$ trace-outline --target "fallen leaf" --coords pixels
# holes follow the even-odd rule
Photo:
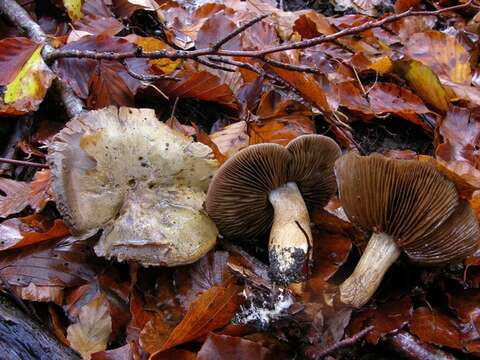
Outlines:
[[[64,290],[62,287],[52,286],[38,286],[32,283],[27,286],[23,287],[15,287],[14,289],[17,294],[21,299],[30,301],[41,302],[51,302],[55,303],[60,306],[63,304],[64,296]]]
[[[273,353],[267,348],[258,343],[238,337],[223,335],[218,335],[214,333],[210,333],[197,355],[197,360],[227,360],[260,359],[265,360],[270,359],[274,359]]]
[[[396,71],[407,80],[410,86],[419,97],[423,99],[426,103],[442,113],[448,112],[449,103],[449,99],[445,90],[441,84],[436,74],[427,66],[417,61],[404,62],[398,61],[395,64]]]
[[[19,38],[9,38],[0,40],[0,85],[4,86],[12,82],[25,64],[30,59],[32,55],[39,46],[38,44],[27,38],[17,37]]]
[[[369,91],[368,96],[370,105],[374,113],[378,115],[387,113],[391,113],[396,115],[423,127],[426,131],[432,131],[429,125],[420,119],[419,115],[429,113],[430,111],[424,104],[420,98],[409,90],[401,87],[393,83],[385,83],[379,82]]]
[[[173,280],[176,286],[177,292],[177,297],[181,305],[187,310],[193,301],[202,293],[208,290],[214,286],[222,286],[226,287],[233,280],[231,274],[228,270],[227,263],[230,255],[224,251],[217,251],[209,253],[194,264],[177,268],[174,273]]]
[[[216,329],[224,326],[232,319],[240,304],[238,297],[239,287],[232,283],[228,287],[214,286],[200,295],[191,305],[184,319],[175,328],[162,346],[156,353],[152,354],[151,359],[155,359],[156,354],[169,349],[177,345],[191,341],[203,336]]]
[[[175,75],[182,79],[179,81],[174,81],[162,80],[155,82],[155,85],[165,94],[170,98],[193,98],[206,101],[216,102],[226,106],[231,109],[238,110],[239,106],[234,94],[226,84],[223,84],[217,76],[213,75],[206,71],[202,71],[198,72],[184,72]]]
[[[134,347],[131,343],[128,343],[123,346],[114,349],[96,352],[91,354],[90,360],[133,360],[138,358],[134,357],[139,355]]]
[[[405,51],[407,55],[416,60],[431,68],[437,76],[447,78],[454,82],[464,84],[470,84],[472,77],[470,62],[470,55],[455,37],[449,35],[443,32],[435,31],[431,31],[413,34],[408,42],[405,46]]]
[[[53,240],[15,250],[10,250],[2,253],[0,260],[0,275],[3,280],[8,282],[11,286],[28,286],[31,282],[38,286],[51,286],[68,287],[77,286],[93,280],[97,270],[98,262],[93,255],[93,249],[84,241],[78,241],[72,237],[68,237],[57,240]]]
[[[123,24],[114,17],[105,17],[98,15],[88,15],[83,17],[79,20],[74,23],[75,30],[79,31],[84,32],[88,35],[100,35],[113,36],[120,32],[123,28]]]
[[[77,323],[70,325],[67,329],[67,338],[70,343],[72,348],[81,354],[83,359],[89,360],[92,354],[96,352],[106,350],[108,340],[112,329],[112,321],[105,295],[101,294],[80,309],[79,320]]]
[[[26,225],[26,218],[12,218],[0,223],[0,251],[7,250],[16,249],[52,239],[63,237],[69,234],[69,229],[62,220],[56,219],[49,230],[42,232],[30,227]]]
[[[49,170],[41,170],[36,173],[32,182],[22,182],[5,178],[0,178],[0,189],[6,196],[0,196],[0,217],[5,217],[22,211],[25,207],[29,206],[34,210],[41,210],[51,198],[50,191],[50,174]]]
[[[232,156],[242,149],[249,145],[249,136],[247,133],[247,123],[244,121],[239,121],[232,124],[226,126],[220,130],[215,132],[209,135],[211,139],[217,146],[219,151],[228,158]]]
[[[370,343],[376,345],[385,335],[396,332],[406,326],[410,321],[413,311],[411,299],[407,296],[402,299],[388,302],[389,303],[379,304],[376,308],[366,309],[361,311],[353,315],[349,327],[349,333],[354,334],[360,331],[367,326],[374,326],[374,327],[365,338]]]
[[[460,332],[458,322],[453,318],[434,309],[430,309],[426,307],[419,307],[414,312],[411,321],[410,329],[411,333],[419,337],[423,341],[430,344],[445,346],[456,349],[462,349],[462,336]]]
[[[42,47],[37,47],[22,67],[13,80],[6,85],[3,94],[2,102],[0,105],[0,116],[20,115],[37,110],[52,82],[55,77],[54,73],[50,69],[46,64],[41,55]]]
[[[237,29],[237,25],[233,21],[226,17],[225,13],[221,11],[208,18],[201,27],[199,31],[195,42],[196,48],[209,48],[224,37],[225,35],[230,33]],[[240,35],[238,35],[224,44],[223,44],[221,48],[227,50],[241,50],[241,42]]]
[[[155,313],[151,319],[147,322],[140,333],[140,345],[144,351],[150,354],[154,353],[163,347],[163,346],[171,334],[174,328],[165,318],[162,313]]]

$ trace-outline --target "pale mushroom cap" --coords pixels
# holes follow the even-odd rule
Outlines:
[[[101,228],[107,228],[95,249],[99,255],[109,257],[114,256],[121,260],[135,260],[147,265],[161,264],[171,266],[194,261],[214,246],[217,232],[215,225],[201,208],[211,179],[218,165],[209,147],[195,142],[158,121],[153,110],[109,107],[98,111],[91,111],[72,120],[57,136],[50,148],[49,161],[52,171],[52,187],[57,196],[58,208],[74,234],[86,235],[94,233]],[[196,224],[197,233],[192,235],[191,228],[196,227],[189,223],[183,228],[178,222],[172,230],[172,225],[177,215]],[[189,242],[196,244],[186,253],[181,252],[190,246],[183,244]]]
[[[454,184],[429,163],[410,160],[390,159],[378,154],[363,157],[351,152],[336,160],[335,169],[340,197],[345,212],[352,222],[367,231],[382,232],[392,236],[400,248],[405,251],[412,261],[426,265],[443,264],[462,258],[474,252],[478,245],[480,234],[478,223],[469,205],[460,200]]]
[[[214,220],[223,235],[231,238],[246,239],[256,237],[268,231],[272,225],[273,217],[273,209],[268,199],[269,192],[289,182],[296,182],[308,207],[312,208],[324,206],[336,190],[336,185],[333,170],[334,160],[339,157],[341,152],[337,144],[329,138],[321,135],[303,135],[290,142],[286,148],[277,144],[259,144],[250,146],[242,150],[225,162],[214,177],[208,192],[206,204],[207,211]]]

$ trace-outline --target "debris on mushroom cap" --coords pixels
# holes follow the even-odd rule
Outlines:
[[[233,238],[242,238],[247,239],[261,235],[270,229],[273,219],[273,209],[268,199],[269,192],[289,182],[296,182],[307,206],[311,209],[325,205],[336,190],[335,178],[333,172],[334,160],[340,156],[340,150],[337,144],[330,138],[319,135],[303,135],[290,142],[286,148],[277,144],[258,144],[245,148],[224,163],[213,179],[208,192],[206,204],[207,211],[214,220],[223,235]]]
[[[341,201],[347,215],[352,222],[365,230],[388,234],[394,238],[398,246],[405,251],[412,261],[427,265],[444,264],[464,257],[474,252],[477,247],[480,236],[479,225],[469,205],[460,199],[454,185],[431,164],[412,160],[404,160],[390,159],[378,154],[363,157],[351,152],[336,160],[335,168]]]
[[[144,265],[161,265],[172,266],[193,262],[210,250],[215,244],[217,233],[216,226],[202,208],[210,181],[218,165],[210,148],[171,129],[157,119],[153,110],[109,107],[104,109],[83,114],[73,120],[59,133],[51,146],[48,158],[52,171],[52,187],[57,197],[58,208],[74,234],[86,237],[104,228],[102,236],[95,249],[98,255],[109,258],[113,256],[120,260],[138,261]]]

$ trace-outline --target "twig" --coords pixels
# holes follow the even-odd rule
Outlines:
[[[413,360],[455,360],[454,356],[434,346],[424,343],[409,333],[404,331],[401,331],[396,334],[392,335],[387,338],[387,343],[398,353],[408,359]]]
[[[326,42],[333,42],[343,37],[356,34],[397,21],[403,18],[415,16],[438,16],[443,13],[463,9],[471,6],[474,0],[470,0],[465,3],[433,11],[413,11],[412,8],[399,14],[391,15],[379,20],[373,20],[358,26],[347,28],[330,35],[323,35],[313,38],[305,40],[281,45],[259,50],[228,50],[208,48],[194,50],[190,51],[180,50],[163,50],[146,52],[139,48],[135,50],[126,52],[113,52],[111,51],[99,52],[88,50],[55,50],[47,55],[47,61],[53,61],[60,58],[81,58],[115,60],[121,61],[122,60],[136,57],[154,59],[164,58],[175,59],[193,59],[197,60],[200,56],[206,56],[210,55],[234,57],[249,57],[262,58],[269,54],[294,49],[302,49],[311,47]],[[225,38],[230,37],[229,33]],[[3,1],[12,1],[10,0],[0,0]]]
[[[15,154],[18,142],[22,140],[22,138],[28,133],[29,125],[27,124],[31,124],[32,118],[31,120],[31,115],[26,115],[17,119],[13,133],[10,138],[1,156],[1,157],[9,159],[13,158]],[[11,164],[3,163],[0,166],[0,174],[11,168]]]
[[[284,63],[279,61],[264,57],[260,59],[267,64],[271,65],[272,66],[282,68],[288,70],[301,72],[310,73],[314,74],[319,72],[319,70],[315,68],[309,67],[311,66],[300,65],[290,64]]]
[[[48,37],[41,28],[30,16],[27,11],[14,0],[0,0],[0,11],[16,26],[20,28],[28,35],[30,39],[43,45],[42,55],[44,59],[48,59],[49,56],[56,51],[51,45]],[[84,104],[74,93],[70,86],[64,81],[57,77],[53,83],[54,88],[58,91],[66,110],[67,114],[70,118],[75,116],[84,110]]]
[[[167,75],[141,74],[138,73],[133,71],[126,63],[126,62],[121,63],[123,64],[128,74],[132,77],[142,81],[150,81],[163,80],[167,80],[180,81],[180,79],[176,77]]]
[[[0,163],[7,163],[16,165],[33,167],[42,168],[48,168],[50,167],[46,164],[43,164],[31,162],[27,161],[19,160],[4,158],[0,158]]]
[[[231,68],[230,68],[215,64],[209,61],[202,58],[196,58],[195,61],[197,61],[199,63],[211,68],[225,71],[229,72],[233,72],[236,70]]]
[[[370,326],[360,331],[351,337],[341,340],[326,348],[318,350],[317,348],[311,347],[307,350],[311,359],[316,359],[314,360],[320,359],[335,352],[340,349],[351,346],[365,337],[375,326]]]
[[[259,22],[268,16],[269,16],[269,14],[265,14],[257,17],[246,23],[230,33],[226,36],[218,41],[210,47],[214,51],[219,49],[226,43],[230,40],[255,24]]]

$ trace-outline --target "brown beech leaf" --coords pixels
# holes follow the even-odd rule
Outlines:
[[[90,80],[89,87],[89,95],[87,98],[87,105],[89,109],[100,109],[111,105],[122,106],[134,106],[134,95],[129,88],[122,77],[119,75],[124,69],[122,65],[117,62],[100,60]]]
[[[417,60],[428,66],[440,77],[445,77],[454,82],[464,84],[470,84],[472,77],[470,63],[470,56],[464,47],[460,44],[456,38],[443,32],[435,31],[412,34],[405,48],[406,53],[413,59]]]
[[[332,85],[334,95],[333,96],[338,98],[337,102],[338,100],[339,105],[343,106],[352,111],[359,111],[365,114],[372,114],[372,110],[368,102],[366,97],[358,85],[358,81],[345,81],[347,82],[336,83]]]
[[[163,347],[163,343],[164,344],[171,334],[174,328],[165,318],[162,313],[155,313],[153,317],[147,322],[140,333],[140,345],[143,350],[150,354],[154,353]]]
[[[31,282],[38,286],[53,286],[68,287],[77,286],[92,281],[98,268],[94,260],[93,250],[89,244],[84,241],[79,241],[72,237],[68,237],[57,240],[53,240],[15,250],[11,250],[3,252],[0,261],[0,276],[12,286],[28,286]]]
[[[462,349],[462,335],[460,331],[458,322],[453,318],[445,314],[434,309],[430,309],[426,307],[419,307],[414,312],[411,321],[410,329],[411,333],[417,336],[426,343],[458,349]]]
[[[479,352],[480,350],[480,290],[476,289],[467,289],[469,290],[464,290],[447,294],[449,305],[456,313],[458,318],[462,324],[461,328],[463,335],[462,339],[465,345],[466,350],[470,352]]]
[[[477,115],[477,113],[465,108],[461,108],[456,106],[451,106],[445,117],[439,126],[439,131],[443,138],[443,142],[436,147],[436,156],[447,162],[454,160],[467,161],[475,166],[479,163],[476,146],[480,137],[480,119]]]
[[[287,115],[274,118],[254,121],[248,124],[248,133],[250,137],[250,144],[267,143],[275,143],[285,145],[298,136],[305,134],[311,134],[315,133],[315,127],[311,118],[300,114],[298,115]]]
[[[232,32],[237,29],[236,24],[225,15],[223,11],[221,11],[210,17],[205,21],[199,31],[195,42],[196,48],[209,48],[224,37],[227,34]],[[237,36],[222,45],[222,49],[229,50],[240,50],[241,46],[241,41],[240,36]]]
[[[119,21],[113,17],[105,17],[97,15],[88,15],[83,17],[79,20],[74,23],[74,29],[80,31],[85,32],[91,35],[100,35],[113,36],[120,32],[123,28],[123,24]]]
[[[112,330],[112,320],[106,298],[103,294],[100,294],[81,308],[79,314],[79,321],[67,327],[67,338],[72,348],[81,354],[83,359],[89,360],[92,354],[96,352],[105,350]]]
[[[366,337],[367,341],[373,344],[377,344],[380,339],[384,336],[391,333],[396,332],[408,324],[411,318],[413,311],[411,299],[407,296],[399,300],[391,301],[387,303],[381,304],[374,308],[367,309],[353,315],[349,327],[349,333],[354,334],[369,326],[374,326],[374,328],[370,331]]]
[[[225,335],[218,335],[214,333],[210,333],[197,355],[197,360],[225,360],[230,359],[234,360],[253,359],[258,359],[265,360],[274,358],[272,352],[267,348],[256,342],[237,337]]]
[[[179,81],[172,81],[162,80],[155,82],[155,85],[170,98],[193,98],[206,101],[216,102],[238,111],[239,106],[235,96],[228,85],[221,83],[220,79],[207,71],[193,72],[188,72],[187,71],[175,75],[182,79]]]
[[[230,255],[224,251],[215,251],[208,254],[192,265],[177,267],[175,270],[173,279],[178,290],[177,297],[184,308],[187,309],[196,298],[202,293],[214,286],[227,286],[232,280],[231,274],[228,270],[227,263]]]
[[[244,121],[239,121],[232,124],[228,125],[221,129],[209,135],[211,139],[217,146],[219,151],[227,157],[231,157],[239,151],[249,145],[249,136],[247,133],[247,123]]]
[[[98,70],[98,60],[86,59],[64,58],[66,59],[60,59],[55,63],[55,68],[59,75],[68,82],[78,96],[84,99],[88,98],[91,83],[91,79]],[[90,50],[101,51],[124,52],[134,51],[137,49],[136,45],[123,38],[111,37],[104,35],[96,36],[84,36],[80,40],[72,42],[62,47],[63,50]],[[115,61],[102,61],[102,68],[109,67],[110,72],[116,72],[118,77],[122,78],[131,93],[135,93],[140,85],[140,81],[131,77],[123,66],[119,63]],[[146,59],[135,59],[127,61],[127,65],[136,72],[141,73],[147,73],[149,65]],[[108,91],[117,91],[114,87],[118,84],[118,80],[110,85],[106,84]]]
[[[272,67],[272,70],[278,75],[289,83],[293,87],[301,93],[303,97],[323,112],[330,113],[331,109],[324,90],[312,74],[301,72],[288,70],[277,67]],[[281,57],[283,58],[275,59],[286,63],[290,63],[287,57]]]
[[[32,182],[22,182],[0,177],[0,191],[5,193],[5,197],[0,195],[0,217],[6,217],[12,214],[18,213],[28,206],[35,210],[41,210],[51,198],[50,191],[50,174],[49,170],[41,170],[36,173]]]
[[[228,159],[225,155],[221,153],[218,147],[214,141],[213,143],[213,141],[208,134],[195,124],[193,124],[193,126],[196,132],[196,136],[198,141],[210,147],[211,148],[216,159],[220,164],[222,164]]]
[[[69,229],[62,220],[56,219],[51,227],[44,231],[28,226],[28,217],[24,218],[16,218],[8,219],[0,224],[0,251],[15,249],[57,238],[63,237],[69,234]]]
[[[224,326],[230,321],[239,307],[240,301],[238,297],[239,287],[231,282],[227,287],[219,286],[215,286],[204,292],[191,304],[189,309],[183,320],[177,325],[160,349],[156,353],[152,355],[151,359],[155,359],[156,354],[169,349],[177,345],[191,341],[208,334],[209,332]]]
[[[101,351],[91,354],[90,360],[134,360],[139,358],[139,355],[135,345],[131,343],[128,343],[123,346],[113,349],[109,350]]]
[[[158,354],[155,356],[155,360],[193,360],[197,359],[197,354],[193,352],[185,350],[173,348]]]
[[[404,118],[413,123],[422,126],[425,130],[430,131],[432,130],[427,124],[420,119],[418,115],[429,113],[430,111],[424,104],[420,97],[416,95],[409,90],[401,87],[393,83],[380,83],[382,82],[374,84],[376,85],[368,92],[368,97],[370,105],[374,113],[378,115],[379,114],[391,113]]]

